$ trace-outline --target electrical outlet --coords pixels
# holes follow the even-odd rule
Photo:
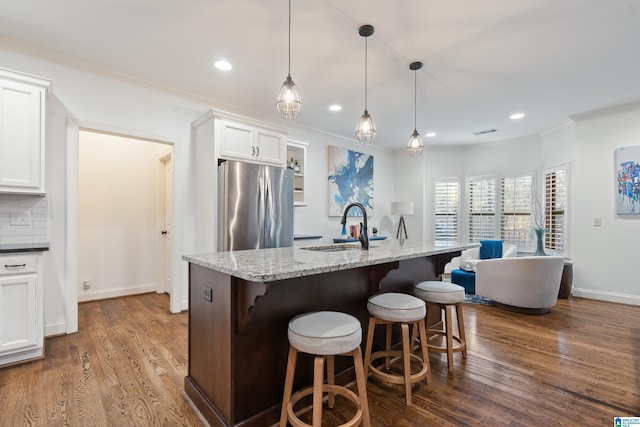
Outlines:
[[[84,281],[83,282],[83,288],[86,290],[91,288],[91,282],[90,280],[86,280]]]
[[[602,218],[600,217],[594,217],[593,220],[593,226],[596,227],[600,227],[602,224]]]
[[[202,297],[206,300],[210,302],[212,302],[212,289],[207,287],[203,287],[203,293]]]
[[[10,226],[31,226],[30,215],[30,211],[26,210],[27,211],[23,211],[17,212],[11,211],[10,216]]]

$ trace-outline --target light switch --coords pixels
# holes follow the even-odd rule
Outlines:
[[[602,218],[600,217],[594,217],[593,220],[593,226],[596,227],[600,227],[602,224]]]
[[[30,215],[30,211],[26,210],[27,211],[14,212],[13,210],[10,214],[10,226],[31,226]]]

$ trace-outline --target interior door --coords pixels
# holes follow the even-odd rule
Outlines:
[[[164,179],[163,210],[164,208],[164,225],[163,229],[164,239],[164,291],[171,294],[173,287],[173,264],[172,260],[173,246],[173,168],[172,157],[170,156],[163,161]]]

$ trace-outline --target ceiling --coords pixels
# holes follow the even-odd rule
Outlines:
[[[231,109],[280,122],[285,126],[304,126],[354,140],[355,126],[364,109],[365,40],[357,34],[360,24],[372,24],[376,33],[368,39],[368,109],[379,129],[374,144],[392,148],[404,148],[414,126],[414,73],[408,65],[417,59],[425,64],[417,74],[417,128],[420,133],[437,132],[436,137],[423,139],[427,145],[451,145],[470,144],[541,133],[567,122],[572,115],[640,101],[640,1],[630,0],[454,0],[292,0],[291,33],[291,75],[301,90],[304,106],[296,122],[282,121],[275,109],[275,98],[287,74],[287,42],[288,4],[286,0],[0,0],[0,47],[42,54],[61,62],[102,73],[129,77],[210,100],[212,106]],[[233,71],[222,72],[212,66],[221,57],[232,63]],[[513,112],[525,112],[526,118],[516,121],[508,119]],[[338,113],[327,110],[334,102],[344,107]],[[476,137],[473,133],[496,128],[494,133]]]

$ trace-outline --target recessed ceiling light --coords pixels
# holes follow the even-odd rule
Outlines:
[[[429,132],[425,134],[425,136],[431,138],[436,136],[436,133],[434,132]]]
[[[335,112],[343,110],[341,109],[343,108],[339,105],[331,105],[329,108],[330,111],[334,111]]]
[[[228,71],[232,69],[232,65],[228,62],[225,60],[219,60],[214,63],[214,66],[218,69],[224,71]]]
[[[510,119],[515,120],[521,119],[521,118],[525,117],[525,114],[523,113],[515,113],[510,116]]]

